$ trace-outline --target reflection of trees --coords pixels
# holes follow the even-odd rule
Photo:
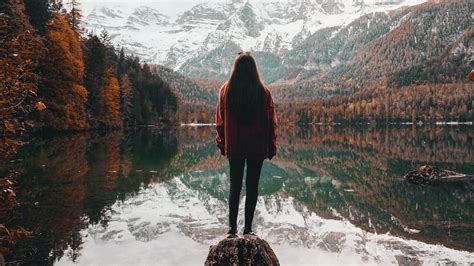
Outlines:
[[[200,128],[192,127],[188,127],[173,131],[172,134],[176,134],[180,140],[179,145],[179,150],[177,156],[172,159],[168,168],[164,173],[169,177],[172,177],[184,174],[182,179],[185,184],[194,190],[204,190],[206,194],[210,195],[221,200],[227,201],[229,185],[228,180],[228,164],[227,159],[221,155],[216,146],[214,139],[216,133],[214,127],[204,127]],[[285,174],[285,170],[271,163],[265,162],[263,168],[259,186],[260,195],[272,194],[281,188],[283,181],[281,178]],[[245,184],[243,187],[243,193],[245,193]]]
[[[13,223],[31,229],[33,233],[32,238],[21,241],[9,260],[19,260],[29,264],[51,264],[68,250],[68,255],[73,261],[80,256],[82,241],[81,231],[91,223],[107,224],[109,219],[107,215],[111,205],[119,199],[124,199],[137,191],[167,167],[177,151],[177,140],[175,136],[165,133],[141,131],[125,136],[119,131],[103,133],[77,134],[35,140],[35,144],[26,148],[21,155],[27,158],[21,166],[25,172],[19,183],[19,201],[23,204],[18,208],[23,215]]]
[[[391,232],[398,235],[408,236],[404,229],[411,228],[422,229],[418,235],[410,236],[429,242],[440,242],[453,247],[460,247],[466,240],[466,227],[462,225],[472,223],[472,212],[466,204],[461,204],[472,198],[469,188],[462,184],[445,187],[418,187],[403,183],[402,175],[411,167],[412,160],[418,164],[430,163],[464,172],[473,172],[472,165],[472,133],[461,128],[414,128],[410,127],[377,129],[371,128],[328,128],[317,127],[306,129],[296,128],[280,129],[279,147],[278,156],[273,160],[265,163],[260,184],[260,195],[278,192],[292,196],[324,217],[345,217],[366,230],[380,232]],[[182,178],[184,184],[194,190],[198,190],[221,200],[226,200],[228,184],[220,175],[227,171],[227,161],[219,155],[214,143],[214,132],[212,128],[183,128],[172,132],[180,139],[178,153],[170,162],[170,167],[162,174],[169,177],[185,174]],[[451,221],[448,235],[446,221]],[[351,188],[355,191],[344,191]]]
[[[389,231],[397,235],[408,236],[403,227],[420,229],[421,233],[410,236],[428,242],[439,242],[452,247],[474,248],[467,233],[473,224],[472,196],[472,184],[463,183],[443,186],[416,186],[402,182],[401,175],[411,167],[411,160],[420,164],[425,162],[462,172],[473,173],[473,131],[457,128],[414,128],[410,127],[377,129],[369,128],[329,128],[315,127],[304,129],[292,128],[280,130],[278,156],[271,161],[265,161],[260,184],[260,195],[270,195],[291,196],[321,216],[334,218],[341,216],[369,231],[384,232]],[[214,142],[215,131],[213,127],[200,128],[183,128],[158,131],[146,129],[126,134],[118,132],[78,134],[52,137],[47,139],[37,139],[17,156],[25,158],[21,165],[24,175],[18,179],[18,199],[23,204],[17,208],[23,216],[13,222],[33,231],[32,238],[21,241],[9,260],[21,260],[28,264],[50,264],[69,250],[67,255],[74,259],[80,255],[82,240],[80,233],[90,223],[108,224],[108,209],[115,202],[132,196],[150,181],[159,182],[178,176],[187,187],[223,201],[228,199],[227,160],[219,154]]]
[[[82,243],[82,238],[79,233],[85,226],[82,212],[86,189],[83,183],[83,178],[88,170],[88,163],[85,157],[87,134],[56,137],[52,140],[47,140],[39,145],[32,147],[28,153],[24,168],[26,173],[18,181],[18,197],[21,204],[22,218],[16,222],[21,225],[32,230],[33,237],[20,242],[12,259],[21,259],[27,264],[52,264],[55,259],[63,256],[66,249],[71,246],[75,246],[77,253]],[[77,257],[72,252],[71,257]]]
[[[126,135],[122,145],[120,172],[121,177],[118,183],[118,195],[123,200],[128,194],[138,192],[142,185],[146,184],[150,181],[161,180],[168,170],[170,162],[176,155],[178,151],[178,137],[170,132],[164,131],[157,131],[149,129],[144,129]]]
[[[308,145],[312,146],[319,145],[323,145],[327,147],[350,149],[356,151],[377,153],[377,156],[389,159],[401,159],[414,161],[433,162],[464,163],[468,163],[474,161],[474,132],[470,128],[456,127],[418,127],[414,126],[375,128],[332,126],[334,127],[316,126],[305,128],[295,128],[283,129],[284,133],[280,135],[279,142],[282,146],[291,145],[299,147]]]
[[[290,195],[307,204],[320,215],[327,217],[334,217],[334,211],[366,230],[381,232],[390,232],[408,237],[407,228],[421,229],[421,233],[410,236],[427,242],[440,243],[456,248],[473,249],[469,237],[465,234],[474,223],[472,206],[466,203],[472,201],[472,184],[468,183],[447,184],[427,187],[408,184],[403,181],[403,173],[410,169],[412,160],[420,163],[429,163],[467,173],[473,173],[472,132],[449,128],[418,129],[404,128],[377,130],[372,129],[320,128],[301,130],[291,130],[282,134],[279,157],[276,163],[293,167],[297,174],[291,174],[285,183],[285,188]],[[354,191],[344,191],[350,188]]]
[[[120,132],[110,132],[103,136],[96,136],[90,141],[88,153],[91,169],[87,176],[88,195],[87,196],[85,213],[91,223],[99,223],[106,224],[109,218],[107,214],[110,207],[117,199],[123,200],[137,192],[151,180],[159,180],[163,174],[168,170],[170,162],[176,155],[177,151],[177,140],[176,136],[167,132],[162,132],[144,129],[136,132],[124,135]]]
[[[177,155],[171,161],[169,166],[163,174],[163,178],[169,178],[196,170],[219,169],[226,167],[227,161],[220,155],[214,141],[215,133],[215,129],[212,127],[204,127],[200,128],[194,127],[183,127],[185,128],[176,129],[168,133],[178,136],[179,141],[179,147]]]
[[[120,157],[120,147],[123,134],[119,131],[114,131],[101,135],[95,133],[88,143],[87,156],[90,163],[90,168],[85,178],[85,183],[87,195],[85,203],[84,213],[89,219],[89,223],[106,222],[105,214],[109,206],[116,201],[115,188],[119,173]]]

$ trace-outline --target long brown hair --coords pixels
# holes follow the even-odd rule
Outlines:
[[[249,52],[240,52],[235,59],[229,79],[227,82],[227,89],[225,97],[231,113],[234,115],[238,122],[245,125],[249,125],[253,123],[255,119],[257,110],[263,105],[266,96],[265,91],[264,84],[261,79],[260,76],[255,59]]]

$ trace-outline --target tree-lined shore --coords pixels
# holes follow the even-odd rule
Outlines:
[[[1,4],[0,32],[3,38],[0,53],[2,84],[0,111],[3,118],[0,128],[1,135],[11,135],[40,130],[69,131],[73,130],[104,129],[127,127],[143,124],[159,124],[172,119],[177,109],[177,98],[168,85],[146,64],[142,64],[138,57],[126,55],[112,46],[108,32],[85,32],[81,27],[81,12],[76,0],[63,3],[59,1],[41,0],[28,0],[24,1],[8,0]]]
[[[103,130],[129,128],[145,124],[162,125],[173,121],[177,110],[178,100],[171,88],[146,64],[141,63],[138,57],[125,55],[124,51],[113,47],[107,32],[85,32],[81,27],[81,10],[76,0],[64,2],[53,0],[8,0],[0,2],[0,156],[0,215],[3,219],[0,223],[0,254],[8,255],[11,251],[7,248],[19,240],[31,235],[31,231],[20,226],[10,226],[15,223],[16,216],[13,210],[22,203],[17,200],[17,178],[22,174],[10,162],[12,157],[27,141],[31,140],[31,133],[44,132],[65,132],[91,130]],[[76,159],[71,157],[69,164]]]

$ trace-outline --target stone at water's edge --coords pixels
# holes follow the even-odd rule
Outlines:
[[[227,238],[222,240],[216,245],[210,246],[209,253],[205,262],[205,266],[224,265],[280,265],[278,259],[268,243],[266,241],[255,236],[245,236],[244,238],[240,237],[236,238]]]
[[[453,171],[441,169],[428,165],[424,165],[413,170],[409,172],[405,175],[405,179],[410,182],[416,184],[432,184],[438,181],[458,181],[467,180],[471,179],[472,181],[473,176],[455,172]]]

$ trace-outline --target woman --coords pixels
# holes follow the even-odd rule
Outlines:
[[[245,163],[247,161],[246,190],[245,213],[245,222],[244,235],[249,234],[255,235],[252,231],[252,223],[258,195],[258,186],[263,160],[267,158],[271,160],[276,154],[277,120],[271,93],[261,80],[255,60],[249,52],[239,52],[234,62],[229,80],[223,84],[219,91],[218,105],[216,112],[216,123],[217,131],[216,142],[222,154],[228,158],[230,167],[229,219],[229,229],[227,237],[237,237],[237,217]]]

